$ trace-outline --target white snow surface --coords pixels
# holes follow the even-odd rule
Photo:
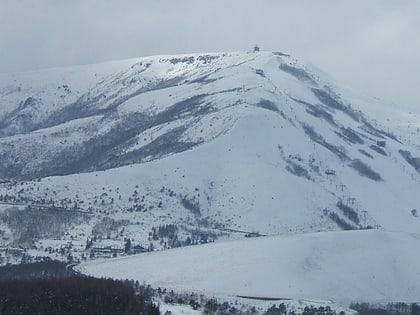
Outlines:
[[[164,287],[182,291],[194,291],[209,294],[316,300],[331,300],[346,305],[353,301],[377,302],[403,301],[411,302],[418,301],[420,294],[420,282],[419,253],[413,249],[420,247],[420,234],[411,234],[378,230],[314,233],[290,236],[263,237],[236,241],[222,242],[135,255],[116,259],[86,262],[76,267],[78,271],[91,275],[101,277],[125,278],[143,281],[157,287]]]
[[[42,236],[31,250],[34,256],[70,243],[70,253],[76,258],[89,257],[90,252],[84,245],[96,232],[94,247],[124,247],[125,238],[130,238],[133,244],[162,249],[167,239],[150,240],[151,227],[169,224],[178,226],[178,240],[185,241],[194,231],[217,234],[216,243],[105,261],[95,261],[82,264],[80,270],[90,274],[120,278],[133,278],[159,286],[219,294],[323,300],[333,299],[344,304],[350,301],[412,301],[420,296],[419,283],[420,179],[420,169],[413,166],[420,162],[420,109],[390,105],[343,87],[320,71],[290,56],[268,52],[252,53],[220,53],[146,57],[87,66],[0,75],[0,194],[8,197],[8,203],[0,206],[1,214],[9,207],[42,204],[90,213],[89,220],[78,226],[70,226],[58,236]],[[0,220],[0,246],[5,248],[16,241],[19,234]],[[376,181],[350,166],[357,160],[380,177]],[[252,232],[270,236],[243,240],[243,234]],[[89,153],[90,148],[98,143],[101,154]],[[108,219],[114,220],[107,229],[98,224]],[[121,134],[121,127],[127,134],[119,143],[113,143]],[[54,258],[67,259],[57,252],[53,252]],[[410,153],[411,160],[403,157],[401,151]],[[339,231],[346,228],[361,229],[353,232]]]

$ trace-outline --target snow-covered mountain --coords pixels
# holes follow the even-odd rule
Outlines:
[[[281,52],[250,52],[246,53],[220,53],[148,57],[93,65],[0,75],[0,188],[2,245],[26,245],[28,254],[72,257],[96,255],[107,247],[113,254],[125,246],[129,237],[133,246],[164,248],[218,239],[260,235],[272,235],[371,228],[411,232],[419,232],[420,158],[419,113],[395,108],[341,86],[319,70]]]

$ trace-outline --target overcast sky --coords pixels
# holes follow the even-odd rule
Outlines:
[[[278,50],[289,53],[313,64],[329,73],[338,80],[356,89],[387,101],[420,107],[420,0],[204,0],[0,0],[0,72],[22,71],[49,67],[100,62],[108,60],[159,54],[174,54],[178,53],[249,50],[256,42],[263,50]]]

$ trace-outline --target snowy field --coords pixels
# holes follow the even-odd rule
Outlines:
[[[420,295],[420,274],[418,249],[420,245],[420,234],[410,234],[377,230],[314,233],[290,236],[265,237],[236,241],[215,243],[136,255],[109,260],[97,260],[81,264],[75,268],[81,272],[98,277],[127,278],[146,282],[155,287],[163,287],[181,291],[195,291],[207,294],[314,300],[332,300],[343,305],[348,305],[353,301],[381,302],[400,301],[412,302],[418,300]]]

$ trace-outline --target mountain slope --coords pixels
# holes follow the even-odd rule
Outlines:
[[[0,195],[5,208],[16,205],[66,210],[89,216],[82,225],[66,221],[61,231],[41,230],[28,235],[20,233],[21,226],[11,224],[8,212],[2,220],[3,244],[27,244],[31,237],[37,239],[37,255],[42,247],[59,246],[71,240],[70,253],[77,257],[88,254],[87,238],[95,238],[98,246],[123,246],[127,237],[146,247],[164,248],[217,239],[243,237],[245,233],[271,235],[336,230],[375,228],[413,232],[419,229],[420,140],[415,129],[418,115],[392,109],[393,117],[387,117],[390,108],[341,87],[315,69],[283,53],[258,52],[254,53],[224,53],[150,57],[96,65],[1,76],[0,81],[1,108],[0,113]],[[175,225],[175,233],[155,233],[160,225]],[[400,124],[407,116],[411,117],[410,129]],[[367,114],[380,107],[383,111],[370,118]],[[387,118],[395,118],[395,124],[388,125]],[[57,243],[48,241],[58,237],[62,240]],[[11,214],[20,219],[21,212]]]

